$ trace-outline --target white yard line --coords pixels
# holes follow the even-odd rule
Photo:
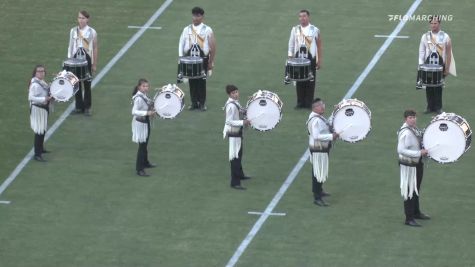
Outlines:
[[[253,215],[260,215],[264,214],[264,212],[250,211],[248,211],[248,214]],[[286,216],[286,213],[270,213],[267,215],[276,216]]]
[[[396,36],[388,35],[374,35],[374,37],[379,38],[396,38],[405,39],[409,38],[409,36],[403,35],[394,35]]]
[[[304,153],[292,170],[277,193],[268,205],[263,214],[261,215],[247,235],[236,250],[226,265],[228,267],[233,267],[238,261],[241,256],[267,219],[282,197],[290,186],[309,157],[308,149],[306,149]],[[407,21],[401,20],[393,31],[390,36],[383,44],[363,71],[344,97],[344,99],[351,98],[358,89],[361,84],[371,71],[392,42],[402,29]],[[415,11],[422,1],[423,0],[415,0],[405,15],[411,16]]]
[[[149,19],[138,32],[133,35],[129,40],[121,49],[107,64],[98,74],[92,81],[92,88],[94,88],[111,69],[117,62],[132,46],[144,33],[149,26],[152,25],[173,1],[174,0],[166,0],[161,6]],[[7,178],[0,186],[0,196],[9,186],[16,178],[20,172],[21,172],[31,159],[34,154],[34,149],[32,148]],[[73,101],[58,119],[51,127],[47,132],[45,137],[45,141],[47,141],[61,125],[69,115],[74,108],[74,103]]]
[[[149,26],[151,27],[137,26],[130,26],[129,24],[128,28],[131,29],[145,29],[145,30],[149,29],[153,29],[158,30],[162,29],[162,27],[157,27]]]

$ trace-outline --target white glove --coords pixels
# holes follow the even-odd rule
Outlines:
[[[183,78],[182,80],[184,84],[187,84],[189,81],[189,79],[187,78]]]
[[[208,69],[207,77],[211,77],[212,75],[212,69],[210,69],[209,71]]]

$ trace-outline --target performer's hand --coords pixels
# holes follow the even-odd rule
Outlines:
[[[207,77],[211,77],[212,75],[212,69],[209,69],[207,75]]]
[[[333,135],[333,140],[336,140],[340,135],[337,133],[336,132],[332,133]]]
[[[147,115],[152,116],[156,113],[154,110],[150,110],[152,111],[147,111]]]
[[[243,123],[245,126],[249,126],[250,124],[250,120],[245,119],[243,122]]]
[[[94,64],[96,63],[92,64],[91,69],[92,69],[92,73],[93,75],[96,71],[96,64]]]
[[[322,67],[321,66],[320,62],[317,62],[316,65],[316,70],[318,70]]]
[[[426,149],[421,149],[421,155],[424,156],[428,155],[428,150]]]

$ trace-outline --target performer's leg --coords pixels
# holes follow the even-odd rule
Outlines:
[[[305,88],[308,82],[304,81],[306,82],[297,82],[296,85],[297,103],[296,109],[297,108],[303,108],[305,104],[305,98],[304,100],[305,94]]]
[[[404,201],[404,209],[406,220],[405,218],[406,222],[408,222],[414,220],[415,212],[415,200],[414,196],[411,200],[411,197]]]
[[[436,111],[434,105],[434,87],[426,87],[426,92],[427,106],[427,110],[432,112]]]
[[[42,139],[40,134],[35,133],[34,138],[34,155],[37,156],[41,156],[42,152],[42,148],[41,139]]]
[[[197,85],[198,87],[197,80],[198,79],[189,79],[190,94],[191,102],[191,108],[194,109],[198,108],[197,90]]]
[[[305,95],[304,100],[305,98],[305,105],[304,103],[305,108],[311,108],[312,103],[314,98],[315,90],[315,80],[308,82],[308,87],[306,87],[305,91]]]
[[[151,130],[150,127],[150,123],[151,122],[147,121],[147,126],[148,132],[145,144],[144,151],[144,166],[149,166],[150,164],[149,160],[148,159],[148,144]]]
[[[245,175],[243,171],[242,164],[243,150],[243,146],[242,137],[241,140],[241,147],[239,152],[238,153],[239,159],[238,157],[239,171],[239,178],[241,179],[246,176]]]
[[[40,140],[41,138],[40,142],[41,148],[41,152],[42,154],[44,150],[45,152],[44,145],[45,133],[44,133],[40,135]]]
[[[438,86],[440,87],[435,87],[433,88],[434,92],[434,111],[435,111],[439,112],[442,108],[442,86]]]
[[[199,86],[198,84],[197,93],[197,102],[199,102],[199,108],[204,109],[206,100],[206,79],[197,79]]]
[[[79,82],[78,85],[79,86],[78,90],[75,95],[75,106],[77,111],[84,112],[84,107],[83,94],[82,90],[83,86],[82,82]]]
[[[321,199],[322,197],[322,191],[323,191],[322,187],[323,183],[317,181],[317,180],[313,173],[313,167],[312,170],[312,191],[314,195],[314,199],[317,200]]]
[[[86,80],[83,82],[84,86],[84,108],[87,110],[91,108],[92,100],[91,86],[91,82],[90,80]]]
[[[147,143],[139,143],[137,155],[136,166],[136,172],[144,170],[145,166],[145,154]]]
[[[421,193],[420,190],[423,177],[423,164],[422,162],[416,166],[416,175],[417,187],[419,194]],[[414,201],[414,214],[416,215],[420,215],[421,213],[419,203],[419,196],[415,194],[414,195],[413,197]]]

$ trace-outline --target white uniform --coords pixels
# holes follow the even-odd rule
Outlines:
[[[308,119],[307,124],[308,131],[309,135],[309,147],[311,151],[310,160],[313,166],[313,173],[319,183],[325,182],[328,176],[328,168],[329,162],[328,153],[322,151],[329,150],[331,142],[333,139],[333,134],[331,133],[330,126],[331,121],[329,121],[317,113],[311,112]],[[321,152],[312,152],[312,150],[318,150]]]
[[[79,29],[78,25],[70,30],[70,37],[67,57],[70,58],[74,57],[75,54],[79,48],[84,48],[87,52],[91,59],[91,64],[94,64],[95,60],[93,50],[94,52],[94,41],[97,37],[97,32],[90,26],[86,25],[83,29]]]
[[[433,52],[438,52],[442,56],[444,64],[446,64],[448,54],[446,50],[448,45],[451,44],[451,40],[448,34],[443,31],[439,31],[438,33],[434,33],[429,31],[422,35],[419,48],[419,57],[418,61],[419,65],[424,64],[428,56]],[[456,75],[456,69],[455,60],[451,49],[450,54],[451,58],[450,65],[451,66],[445,65],[446,70],[455,77]]]
[[[226,113],[225,123],[223,131],[223,138],[228,137],[229,141],[229,161],[239,157],[238,154],[240,150],[242,141],[241,137],[231,137],[228,135],[239,135],[240,132],[242,136],[242,130],[244,123],[242,119],[242,112],[240,112],[242,108],[238,101],[231,98],[229,98],[226,103],[224,108]]]
[[[209,53],[210,48],[209,43],[210,36],[213,34],[212,28],[202,23],[197,26],[195,26],[192,24],[184,28],[179,41],[178,51],[179,57],[185,56],[189,51],[193,44],[198,44],[206,57]]]
[[[46,108],[48,107],[48,103],[46,103],[49,92],[49,86],[46,82],[35,77],[33,77],[29,88],[29,92],[28,99],[30,102],[30,106],[31,110],[30,115],[30,125],[33,131],[37,134],[44,134],[47,129],[47,123],[48,111]],[[40,106],[46,107],[44,108],[38,106]]]
[[[408,124],[404,123],[399,131],[398,136],[398,142],[397,151],[399,155],[399,161],[402,162],[409,163],[408,165],[400,164],[400,182],[401,196],[406,200],[413,197],[414,191],[418,196],[416,173],[416,166],[407,166],[418,164],[421,158],[421,148],[420,137],[422,136],[421,132],[417,129],[411,128]]]
[[[317,57],[318,55],[316,39],[319,38],[320,30],[315,26],[310,24],[303,28],[301,25],[294,26],[291,31],[288,47],[288,56],[293,58],[299,50],[303,43],[307,47],[307,51],[311,53],[313,58]],[[318,57],[316,60],[318,61]]]
[[[137,121],[137,117],[142,117],[147,116],[147,112],[149,111],[149,104],[147,104],[152,102],[147,96],[147,95],[137,90],[137,93],[132,97],[133,103],[132,113],[133,117],[132,122],[132,141],[136,143],[145,143],[148,136],[149,131],[148,124],[144,122]]]

